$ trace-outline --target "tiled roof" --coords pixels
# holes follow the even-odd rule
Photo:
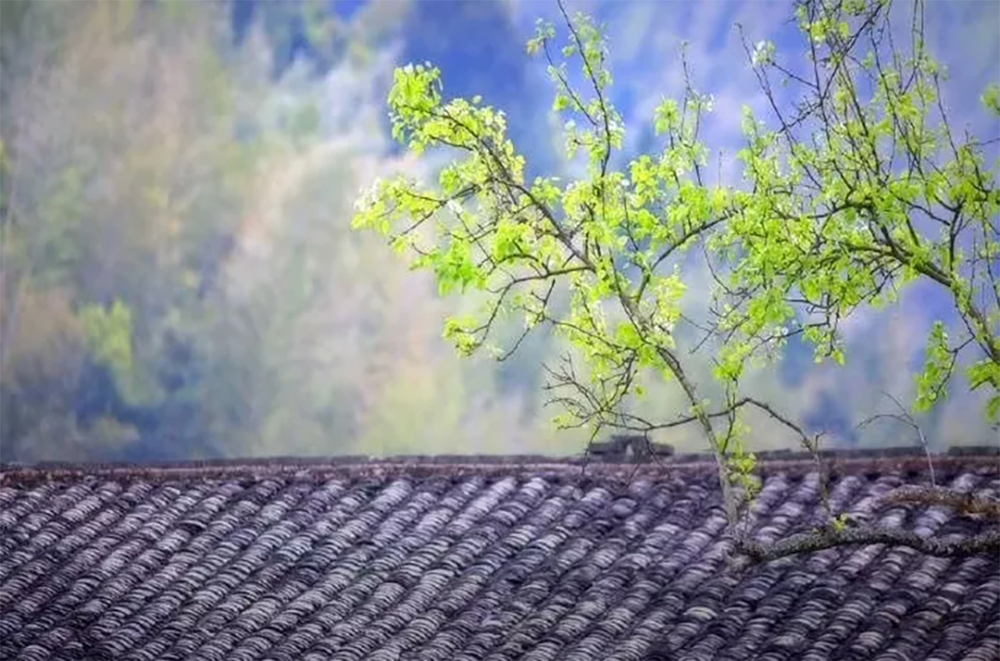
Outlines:
[[[714,469],[705,457],[678,457],[642,464],[573,462],[535,458],[230,462],[156,467],[84,466],[5,467],[0,475],[0,657],[5,659],[404,660],[874,659],[995,661],[1000,655],[1000,559],[985,554],[953,560],[924,556],[908,548],[873,546],[832,549],[733,571],[724,561],[728,543]],[[832,506],[861,520],[933,534],[982,532],[986,522],[957,518],[949,509],[878,504],[879,497],[901,484],[927,483],[926,462],[908,450],[879,457],[863,454],[829,454]],[[763,461],[764,484],[758,500],[757,537],[770,540],[821,521],[817,477],[811,458],[777,454]],[[935,457],[937,483],[987,496],[1000,495],[998,455],[970,453]]]

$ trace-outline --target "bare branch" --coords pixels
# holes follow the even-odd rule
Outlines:
[[[902,530],[882,528],[848,528],[837,530],[832,528],[794,535],[772,543],[763,543],[750,540],[737,540],[736,549],[757,562],[766,562],[793,555],[813,552],[840,546],[881,544],[910,547],[924,554],[939,557],[960,557],[984,553],[996,553],[1000,548],[1000,528],[972,536],[959,536],[949,539],[937,537],[922,537],[912,532]]]
[[[915,503],[924,505],[949,507],[964,515],[973,515],[980,514],[1000,520],[1000,500],[986,497],[978,497],[971,493],[940,487],[912,486],[905,486],[896,489],[881,498],[882,502],[896,504]]]
[[[921,428],[898,399],[887,392],[882,391],[882,394],[891,400],[896,406],[899,411],[899,414],[877,414],[865,419],[858,423],[857,428],[860,429],[879,419],[892,419],[903,422],[915,430],[918,436],[919,441],[925,453],[927,460],[930,477],[932,486],[936,484],[936,479],[928,442]]]

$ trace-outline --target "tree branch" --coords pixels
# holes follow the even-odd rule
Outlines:
[[[995,553],[1000,550],[1000,529],[995,529],[973,536],[948,539],[933,537],[921,537],[912,532],[900,530],[873,527],[869,528],[846,528],[838,530],[832,528],[794,535],[772,543],[763,543],[750,540],[737,540],[736,549],[756,562],[767,562],[788,556],[848,545],[864,545],[881,544],[910,547],[924,554],[939,557],[960,557],[984,553]]]

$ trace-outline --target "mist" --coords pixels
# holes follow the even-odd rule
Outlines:
[[[572,174],[549,110],[553,96],[543,67],[523,50],[535,17],[553,13],[546,4],[487,0],[472,2],[169,2],[109,1],[0,2],[0,294],[0,460],[10,461],[152,461],[225,457],[491,453],[569,454],[583,451],[587,432],[555,430],[546,401],[544,363],[558,360],[565,347],[543,329],[502,364],[485,355],[462,359],[441,336],[444,318],[477,302],[457,295],[442,298],[430,277],[411,271],[378,237],[350,230],[355,198],[377,178],[402,171],[417,179],[434,176],[442,155],[408,156],[391,140],[385,102],[395,66],[427,60],[442,68],[446,97],[478,95],[507,112],[513,139],[529,157],[529,174]],[[938,311],[932,293],[915,288],[890,312],[861,315],[849,329],[846,367],[814,366],[809,348],[794,344],[781,364],[753,376],[747,386],[842,445],[897,445],[915,442],[910,429],[889,423],[857,429],[855,423],[889,405],[880,392],[911,398],[924,339]],[[770,31],[792,11],[785,3],[751,3],[730,14],[713,5],[702,34],[683,15],[699,3],[629,4],[612,16],[605,3],[569,3],[610,23],[612,53],[620,48],[616,86],[630,127],[629,150],[642,149],[650,97],[677,92],[666,55],[684,35],[701,44],[692,61],[705,90],[736,101],[753,82],[749,70],[720,66],[737,42],[713,34],[742,16],[749,30]],[[997,4],[968,3],[941,26],[979,26],[977,51],[935,52],[942,61],[968,62],[950,87],[957,115],[971,114],[983,86],[1000,78],[1000,36],[981,27],[1000,24]],[[991,444],[997,439],[981,414],[986,393],[969,394],[958,379],[947,402],[919,420],[933,445]],[[671,384],[653,384],[639,407],[648,414],[669,418],[680,411],[682,397]],[[763,420],[754,420],[753,447],[774,448],[796,443]],[[685,303],[694,317],[708,293],[709,274],[693,267]],[[685,450],[705,450],[695,430],[680,430],[660,438]],[[730,124],[720,119],[707,141],[726,148],[735,144]],[[711,395],[710,364],[695,357],[693,373]],[[943,49],[946,27],[931,35]],[[722,103],[717,115],[739,114]]]

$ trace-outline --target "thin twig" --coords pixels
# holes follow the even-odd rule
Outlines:
[[[884,413],[876,414],[865,419],[857,424],[858,429],[863,428],[875,421],[883,419],[892,419],[905,423],[915,430],[927,460],[931,485],[936,485],[936,478],[932,458],[927,440],[920,426],[913,418],[897,398],[885,391],[881,391],[882,394],[893,402],[899,410],[899,414],[893,413]]]

